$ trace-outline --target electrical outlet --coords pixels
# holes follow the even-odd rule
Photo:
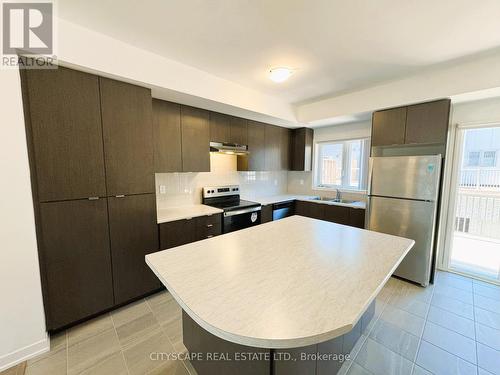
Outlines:
[[[166,194],[166,186],[164,185],[160,185],[159,188],[160,194]]]
[[[302,179],[300,179],[300,185],[304,185],[304,180]]]

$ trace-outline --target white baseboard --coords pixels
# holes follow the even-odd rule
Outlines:
[[[44,339],[19,349],[0,357],[0,372],[1,372],[22,362],[42,354],[50,350],[50,340],[47,334]]]

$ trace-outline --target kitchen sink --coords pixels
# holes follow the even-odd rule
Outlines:
[[[325,201],[337,203],[347,204],[351,204],[356,202],[358,201],[345,199],[341,199],[326,197],[321,197],[320,200]]]

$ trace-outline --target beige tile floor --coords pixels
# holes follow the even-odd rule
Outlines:
[[[181,309],[168,292],[164,291],[87,322],[51,337],[51,347],[50,352],[28,361],[25,373],[30,375],[87,374],[165,374],[188,375],[190,370],[194,372],[191,365],[180,360],[150,360],[150,353],[158,352],[163,353],[181,353],[187,351],[182,342],[181,317]]]
[[[467,374],[488,375],[500,375],[500,287],[450,273],[439,272],[434,286],[424,289],[394,278],[389,281],[377,298],[376,313],[351,353],[351,359],[342,366],[341,374],[356,375],[378,374],[383,375]],[[161,292],[52,337],[50,352],[27,362],[26,374],[167,374],[186,375],[196,373],[189,362],[171,360],[154,361],[149,358],[150,352],[182,352],[186,350],[182,343],[181,309],[167,292]]]

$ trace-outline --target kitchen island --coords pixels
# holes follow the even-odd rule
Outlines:
[[[298,215],[145,256],[147,263],[183,309],[183,327],[184,343],[192,355],[199,353],[199,357],[190,359],[200,375],[215,373],[222,374],[264,374],[337,373],[344,355],[348,353],[361,333],[363,322],[368,320],[373,313],[374,299],[414,244],[412,240],[299,216]],[[319,354],[327,354],[326,360],[320,359]]]

